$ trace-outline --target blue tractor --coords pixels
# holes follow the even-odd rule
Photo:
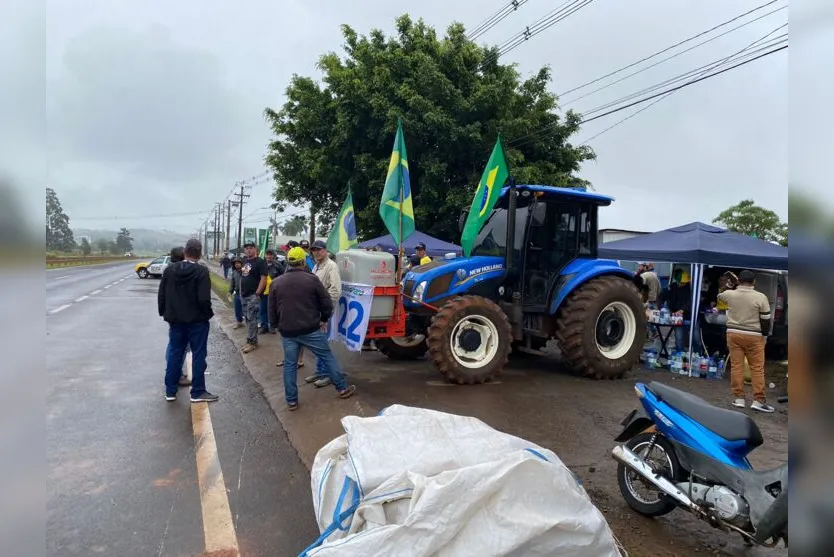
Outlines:
[[[393,359],[412,359],[428,353],[433,363],[450,381],[460,384],[477,384],[492,380],[503,370],[512,351],[540,354],[548,340],[556,339],[564,361],[576,373],[595,379],[620,378],[637,363],[647,331],[644,306],[632,274],[613,261],[597,259],[598,207],[609,206],[613,198],[582,190],[534,185],[504,187],[501,197],[478,236],[471,257],[442,260],[412,268],[403,279],[404,305],[408,313],[407,337],[377,340],[379,350]]]

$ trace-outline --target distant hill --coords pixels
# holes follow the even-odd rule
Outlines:
[[[134,252],[138,254],[144,254],[149,255],[168,252],[172,247],[184,245],[190,236],[181,232],[136,228],[138,229],[129,229],[133,238]],[[81,237],[87,237],[94,246],[96,241],[102,239],[115,240],[119,230],[72,228],[76,240],[80,241]]]

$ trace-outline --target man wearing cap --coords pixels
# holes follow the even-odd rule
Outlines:
[[[324,372],[333,384],[340,398],[347,398],[353,395],[356,389],[347,383],[330,348],[326,332],[327,325],[334,311],[334,305],[323,283],[313,274],[306,269],[307,254],[301,247],[290,249],[287,255],[288,269],[280,279],[269,300],[270,317],[275,322],[282,337],[284,356],[284,381],[285,397],[289,410],[296,410],[298,406],[297,367],[299,349],[304,346],[314,353],[318,360],[322,362]]]
[[[267,269],[265,261],[258,257],[257,247],[251,241],[244,245],[246,258],[241,269],[241,279],[240,294],[244,315],[247,325],[247,339],[242,351],[248,353],[256,349],[258,345],[258,324],[260,309],[260,299],[266,287]]]
[[[270,323],[268,313],[268,299],[271,283],[283,273],[283,266],[275,259],[275,250],[269,249],[265,252],[266,258],[267,276],[265,289],[260,299],[260,303],[259,318],[261,326],[259,334],[276,333],[276,329],[274,328],[274,324]]]
[[[198,263],[202,253],[202,246],[198,239],[189,239],[184,248],[184,260],[169,265],[163,273],[158,292],[158,313],[169,325],[169,349],[165,378],[166,400],[173,403],[176,399],[186,348],[190,346],[192,357],[192,378],[190,399],[192,403],[217,401],[218,397],[208,392],[205,387],[205,377],[209,321],[213,316],[210,277],[208,268]]]
[[[326,243],[320,240],[316,240],[311,247],[311,252],[315,262],[313,272],[319,279],[326,289],[335,309],[337,306],[342,289],[341,280],[338,266],[334,261],[330,259]],[[316,374],[305,378],[306,383],[314,382],[316,387],[324,387],[330,384],[331,380],[327,375],[326,369],[323,360],[317,359]]]
[[[315,263],[314,259],[311,255],[310,250],[310,243],[306,240],[302,240],[299,245],[305,251],[306,257],[306,264],[311,271],[315,268]]]
[[[661,290],[661,285],[658,277],[654,269],[653,263],[647,262],[640,262],[638,265],[637,275],[641,282],[645,300],[648,304],[650,309],[658,309],[658,301]]]
[[[766,338],[770,332],[771,320],[771,312],[768,299],[764,294],[755,290],[755,273],[749,270],[745,270],[738,274],[738,286],[734,289],[728,289],[719,293],[718,299],[727,304],[727,342],[730,353],[731,365],[731,386],[734,399],[732,404],[737,407],[746,408],[743,378],[745,356],[750,366],[754,400],[751,405],[751,409],[768,413],[774,412],[774,408],[767,404],[765,394],[765,381],[764,370]]]

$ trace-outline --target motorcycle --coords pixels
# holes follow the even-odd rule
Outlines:
[[[628,505],[638,513],[651,517],[663,516],[678,508],[686,510],[719,529],[740,534],[747,545],[775,546],[782,540],[788,546],[788,464],[769,470],[755,471],[746,456],[763,444],[763,437],[755,422],[744,413],[719,408],[696,396],[658,382],[637,383],[634,388],[643,408],[634,410],[620,423],[625,427],[615,440],[620,444],[613,449],[612,456],[619,463],[617,472],[619,488]],[[779,402],[787,402],[787,397],[780,397]],[[637,491],[645,486],[647,494]]]

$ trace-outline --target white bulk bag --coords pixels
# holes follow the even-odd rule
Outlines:
[[[365,556],[391,557],[537,556],[612,557],[621,555],[609,526],[572,473],[553,452],[519,438],[495,430],[477,419],[395,404],[373,418],[345,417],[342,421],[346,434],[330,442],[317,453],[311,474],[311,484],[316,517],[322,536],[300,555],[308,557]]]

